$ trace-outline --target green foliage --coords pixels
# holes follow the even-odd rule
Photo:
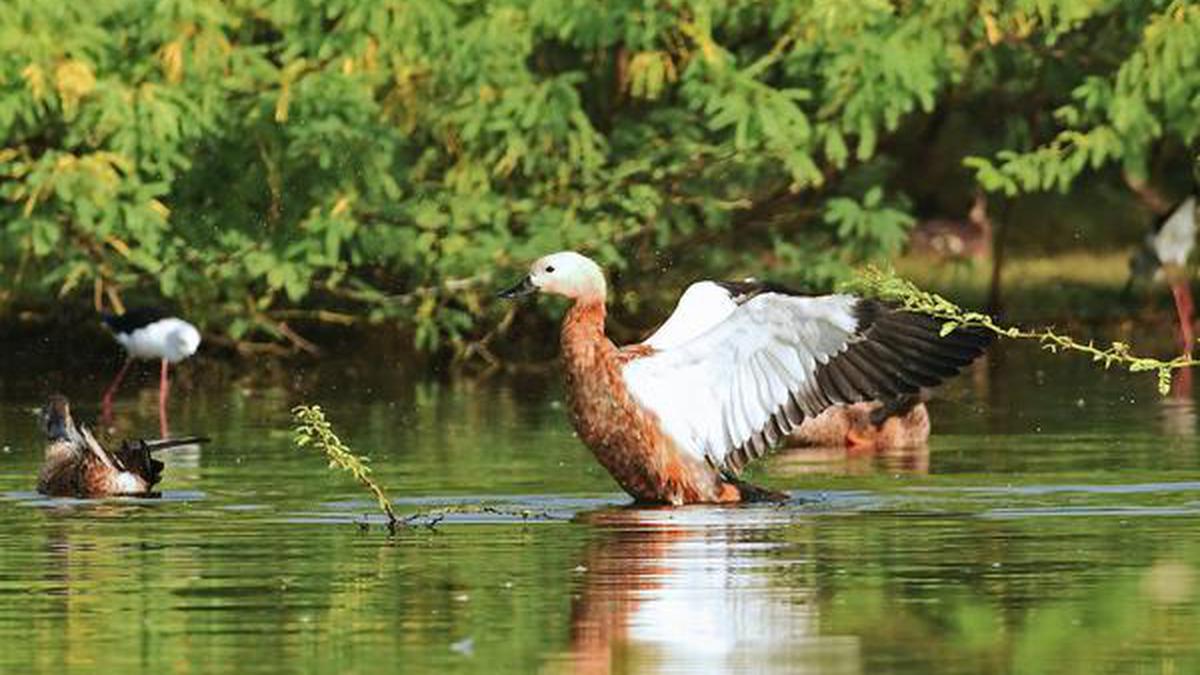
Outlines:
[[[890,253],[898,252],[905,240],[908,228],[914,223],[913,218],[903,210],[882,204],[882,190],[876,186],[868,190],[861,204],[852,199],[841,197],[833,197],[825,203],[825,220],[836,226],[837,236],[863,250],[864,256],[872,250],[880,250]]]
[[[1046,140],[1032,148],[998,150],[995,161],[982,157],[968,158],[967,165],[975,170],[979,182],[988,189],[1009,194],[1056,189],[1066,192],[1076,178],[1086,170],[1116,164],[1135,179],[1147,178],[1157,145],[1164,142],[1191,148],[1200,134],[1196,103],[1200,94],[1200,6],[1180,0],[1148,13],[1142,6],[1101,3],[1075,17],[1099,25],[1092,47],[1100,69],[1080,68],[1069,89],[1069,100],[1054,110],[1054,122]]]
[[[1116,365],[1127,368],[1131,372],[1156,371],[1159,391],[1163,396],[1170,392],[1172,371],[1197,366],[1200,362],[1187,355],[1182,355],[1168,361],[1133,354],[1129,345],[1122,342],[1113,342],[1106,348],[1097,346],[1091,341],[1085,344],[1067,335],[1061,335],[1048,328],[1032,330],[1001,326],[988,315],[963,309],[938,294],[921,290],[910,282],[878,268],[868,267],[848,287],[861,293],[897,303],[906,309],[944,320],[941,332],[943,336],[960,327],[980,327],[1010,339],[1034,340],[1051,353],[1066,352],[1084,353],[1106,368]]]
[[[1020,0],[1010,3],[783,2],[511,0],[276,0],[54,3],[10,0],[0,19],[0,196],[0,304],[55,295],[95,303],[164,298],[204,323],[206,331],[240,339],[282,339],[305,345],[288,321],[390,321],[408,329],[422,349],[463,348],[486,328],[494,272],[560,247],[584,249],[616,268],[672,257],[699,272],[706,262],[688,256],[698,242],[721,242],[724,263],[822,285],[846,276],[851,264],[893,255],[914,219],[905,178],[927,164],[925,145],[911,143],[940,111],[976,111],[978,142],[958,149],[984,186],[1008,192],[1067,186],[1081,170],[1111,162],[1142,170],[1160,140],[1189,144],[1196,136],[1200,10],[1185,3],[1121,3],[1099,0]],[[1049,102],[1060,107],[1053,119],[1041,114]]]

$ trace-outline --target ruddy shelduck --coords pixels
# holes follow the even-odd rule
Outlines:
[[[804,297],[777,285],[754,282],[697,282],[687,288],[667,321],[645,341],[618,349],[605,333],[607,281],[599,265],[576,252],[558,252],[538,259],[519,283],[499,295],[508,299],[536,292],[556,294],[573,300],[561,327],[561,349],[570,417],[579,436],[624,490],[639,502],[675,504],[734,502],[787,497],[746,483],[737,478],[746,463],[765,454],[808,418],[838,403],[889,399],[941,383],[977,357],[990,342],[990,333],[968,329],[941,335],[942,321],[846,294]]]
[[[806,418],[801,425],[790,434],[786,442],[787,446],[838,448],[860,451],[881,452],[895,449],[916,447],[926,443],[930,434],[930,422],[927,408],[918,396],[904,396],[884,403],[872,401],[832,406],[815,417]]]

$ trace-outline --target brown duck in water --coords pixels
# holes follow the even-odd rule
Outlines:
[[[152,453],[168,448],[205,442],[209,439],[198,437],[125,441],[117,451],[111,452],[102,447],[88,428],[72,419],[67,398],[60,395],[52,395],[41,413],[41,425],[47,436],[47,444],[37,486],[38,492],[49,496],[60,497],[95,498],[113,496],[158,496],[150,489],[160,481],[163,463],[153,458]]]
[[[521,282],[500,295],[511,298],[540,291],[564,296],[574,301],[562,324],[561,343],[571,421],[582,440],[625,491],[639,501],[660,503],[733,502],[787,497],[743,482],[737,476],[747,463],[764,454],[809,418],[836,404],[891,399],[939,384],[980,355],[994,336],[972,327],[942,334],[942,321],[846,294],[806,297],[770,283],[698,281],[685,291],[671,317],[644,342],[619,348],[605,335],[607,287],[603,272],[594,262],[575,252],[562,252],[540,258]]]
[[[900,397],[886,402],[862,402],[831,407],[814,417],[805,420],[787,439],[786,445],[793,447],[843,447],[848,449],[871,452],[919,446],[927,442],[930,432],[930,423],[927,408],[917,395]]]

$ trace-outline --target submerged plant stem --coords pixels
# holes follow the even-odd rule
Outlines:
[[[1157,371],[1158,389],[1163,396],[1170,392],[1171,373],[1176,370],[1200,365],[1199,361],[1186,354],[1167,361],[1135,355],[1127,343],[1115,341],[1105,348],[1096,346],[1094,342],[1083,343],[1067,335],[1061,335],[1048,328],[1032,330],[998,325],[989,315],[965,310],[940,295],[920,289],[913,283],[887,271],[871,266],[859,272],[856,279],[850,282],[850,288],[863,294],[898,303],[906,310],[922,313],[944,320],[942,333],[946,334],[958,327],[981,327],[1007,338],[1038,341],[1049,352],[1072,351],[1086,354],[1107,368],[1117,364],[1133,372]]]
[[[300,405],[293,408],[295,442],[298,448],[313,447],[321,450],[329,460],[329,467],[342,469],[352,474],[372,495],[387,518],[387,528],[392,535],[400,528],[418,524],[431,528],[452,514],[483,513],[515,517],[525,521],[532,519],[555,519],[549,512],[526,509],[511,510],[485,504],[454,505],[419,511],[400,517],[396,515],[391,502],[383,488],[370,477],[369,457],[354,454],[340,439],[318,405]]]
[[[370,477],[371,469],[367,464],[369,458],[354,454],[338,437],[325,417],[321,407],[317,405],[299,405],[292,410],[296,425],[294,429],[296,446],[301,447],[314,447],[320,449],[330,461],[329,468],[340,468],[352,474],[356,480],[370,491],[388,520],[388,528],[393,534],[401,523],[394,511],[391,503],[382,487]]]

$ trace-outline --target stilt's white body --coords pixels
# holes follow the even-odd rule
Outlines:
[[[176,363],[194,354],[202,339],[196,327],[181,319],[172,317],[158,320],[127,333],[116,333],[115,338],[133,359],[163,359],[170,363]]]
[[[195,353],[202,339],[197,328],[184,320],[174,317],[156,319],[135,328],[128,326],[137,322],[138,315],[129,316],[121,330],[115,327],[121,325],[120,320],[105,320],[114,331],[114,337],[126,351],[129,357],[105,392],[102,401],[102,420],[111,420],[112,399],[131,363],[134,359],[157,360],[161,363],[159,396],[160,430],[162,437],[167,438],[169,434],[166,409],[169,393],[168,366],[183,360]]]
[[[1184,266],[1195,244],[1197,228],[1196,223],[1196,200],[1194,196],[1189,196],[1167,217],[1159,231],[1152,236],[1152,246],[1162,265],[1170,264]]]

